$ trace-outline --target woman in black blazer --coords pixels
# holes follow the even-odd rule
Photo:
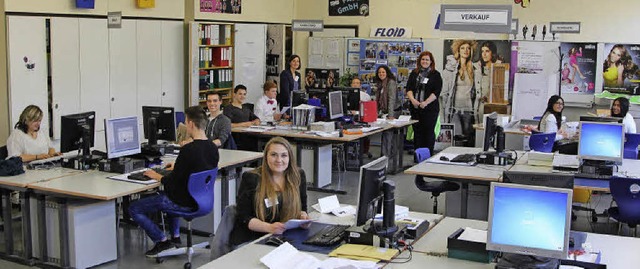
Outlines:
[[[283,70],[280,74],[280,91],[277,96],[277,101],[280,106],[280,110],[283,107],[290,106],[290,95],[292,91],[299,90],[301,89],[301,74],[296,70],[300,70],[300,57],[294,54],[289,57],[288,62],[289,68]]]

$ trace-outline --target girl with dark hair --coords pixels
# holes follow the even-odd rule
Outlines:
[[[423,51],[418,57],[417,66],[410,74],[407,83],[407,97],[411,103],[410,109],[413,120],[419,120],[413,125],[414,135],[414,147],[419,148],[428,147],[433,154],[435,139],[435,127],[440,109],[439,98],[443,84],[441,75],[435,68],[435,61],[431,52],[427,51]]]
[[[611,116],[616,117],[623,118],[623,122],[625,133],[636,133],[636,125],[634,120],[630,113],[628,113],[629,109],[630,103],[628,99],[624,97],[618,97],[613,101],[611,109]]]
[[[545,133],[556,133],[556,141],[564,139],[569,138],[565,132],[561,128],[563,118],[562,117],[562,112],[564,108],[564,102],[563,98],[557,95],[554,95],[549,98],[548,102],[547,107],[538,125],[538,131]]]
[[[21,113],[13,131],[11,133],[7,141],[7,149],[9,157],[17,156],[21,158],[23,162],[28,162],[40,159],[44,159],[60,155],[51,145],[50,139],[46,130],[40,130],[42,120],[44,116],[43,112],[37,105],[29,105]]]
[[[374,78],[376,88],[374,92],[379,114],[387,114],[388,118],[393,119],[397,118],[399,115],[399,111],[395,110],[401,106],[397,104],[397,84],[396,79],[394,75],[391,71],[388,66],[382,65],[377,68],[376,75]]]
[[[300,56],[293,54],[288,59],[288,68],[284,69],[280,74],[280,91],[277,96],[277,101],[279,104],[281,110],[283,107],[287,107],[291,105],[290,100],[291,92],[296,91],[301,89],[301,80],[300,82],[301,74],[296,70],[300,70]]]

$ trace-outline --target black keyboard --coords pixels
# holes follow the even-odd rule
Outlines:
[[[141,172],[137,172],[129,174],[127,177],[129,179],[141,181],[148,181],[153,179],[144,175],[143,175],[145,171],[139,171]],[[171,171],[160,168],[153,168],[151,169],[164,176],[165,176],[169,174],[170,172]]]
[[[475,162],[476,160],[476,155],[474,154],[460,154],[449,161],[451,162],[455,162],[464,163]]]
[[[339,225],[330,225],[325,227],[321,230],[316,233],[303,242],[303,244],[306,244],[320,246],[331,246],[336,244],[340,242],[344,239],[345,235],[345,230],[351,226]]]
[[[358,128],[369,127],[369,125],[365,123],[352,123],[348,124],[344,124],[343,127],[342,125],[343,129],[354,129]]]

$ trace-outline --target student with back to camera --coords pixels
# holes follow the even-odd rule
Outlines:
[[[282,234],[285,230],[284,223],[291,219],[308,219],[307,209],[306,179],[303,171],[297,167],[294,153],[288,141],[281,137],[274,137],[266,144],[261,166],[254,170],[243,174],[237,197],[237,214],[233,229],[230,236],[230,244],[236,248],[245,243],[256,239],[268,233],[273,234]]]
[[[438,99],[442,90],[443,81],[441,75],[435,68],[435,62],[432,54],[428,51],[423,51],[419,56],[416,69],[413,70],[409,76],[407,83],[407,96],[411,103],[410,109],[411,115],[413,120],[418,120],[418,122],[413,124],[414,136],[414,148],[420,148],[427,147],[433,155],[435,140],[435,127],[440,110],[440,105]]]
[[[61,155],[60,152],[56,152],[52,146],[47,130],[41,130],[41,122],[44,116],[43,112],[37,105],[29,105],[22,111],[16,124],[7,141],[7,145],[8,157],[19,156],[23,162],[28,162],[52,157]]]
[[[629,110],[630,103],[628,99],[624,97],[618,97],[613,101],[611,109],[611,116],[614,117],[622,118],[624,127],[625,133],[636,133],[636,125],[632,115],[628,112]]]
[[[155,243],[154,247],[144,254],[148,257],[157,257],[157,254],[165,250],[174,248],[176,244],[180,244],[180,219],[174,216],[168,220],[171,238],[167,238],[163,231],[146,215],[166,210],[191,212],[197,209],[197,204],[188,191],[188,180],[192,173],[213,169],[218,165],[219,157],[218,148],[209,141],[205,133],[205,129],[207,122],[207,116],[200,106],[193,106],[185,109],[185,123],[189,136],[194,140],[182,147],[175,163],[170,163],[165,167],[172,172],[164,177],[153,170],[146,170],[144,175],[161,182],[164,187],[164,191],[152,196],[146,197],[131,203],[129,210],[130,215],[137,224],[144,229],[146,233]]]

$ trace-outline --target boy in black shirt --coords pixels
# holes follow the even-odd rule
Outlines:
[[[138,200],[132,203],[129,208],[130,215],[136,223],[144,229],[149,237],[154,241],[155,245],[152,249],[146,252],[146,257],[155,257],[162,251],[173,248],[180,243],[179,218],[168,218],[172,237],[170,241],[164,233],[147,215],[154,212],[169,210],[190,212],[197,209],[197,204],[188,191],[188,181],[190,174],[212,169],[218,166],[219,156],[217,147],[207,139],[205,132],[207,118],[202,108],[198,106],[193,106],[185,110],[186,124],[188,134],[194,141],[182,147],[175,163],[167,164],[166,169],[171,170],[170,174],[164,177],[152,170],[145,171],[144,175],[159,181],[164,185],[164,192],[160,192],[156,195]]]

